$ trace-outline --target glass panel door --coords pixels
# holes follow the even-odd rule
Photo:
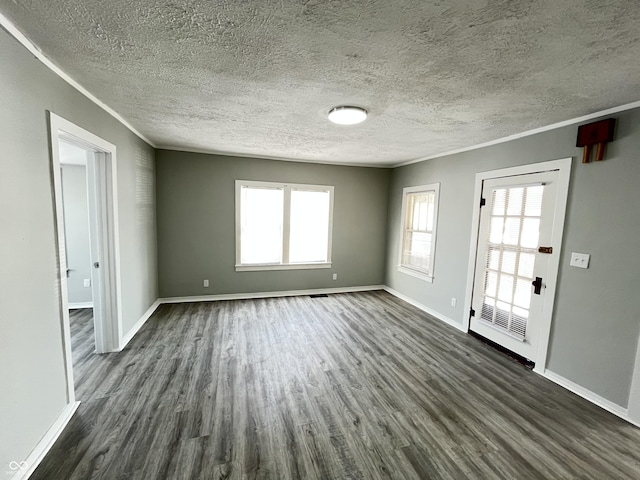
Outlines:
[[[476,266],[470,326],[471,330],[528,359],[535,359],[538,332],[537,325],[542,311],[544,288],[536,295],[532,284],[537,277],[546,278],[550,255],[539,252],[539,246],[550,246],[554,215],[557,171],[485,180],[483,186],[483,196],[486,205],[481,210],[476,259]]]
[[[544,185],[532,185],[524,187],[520,186],[493,189],[492,196],[487,245],[483,300],[480,315],[480,319],[522,340],[525,338],[532,292],[531,286],[538,243]]]

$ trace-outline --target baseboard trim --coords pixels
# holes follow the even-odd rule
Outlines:
[[[24,462],[27,468],[24,470],[18,470],[11,480],[25,480],[30,477],[52,447],[63,431],[73,416],[81,402],[74,402],[67,405],[53,424],[38,443]]]
[[[68,308],[69,310],[78,309],[93,308],[93,302],[81,302],[79,303],[68,303]]]
[[[315,289],[262,292],[228,294],[224,294],[197,296],[173,297],[167,297],[159,299],[160,304],[218,301],[231,300],[241,300],[280,297],[299,296],[318,294],[324,294],[347,293],[378,290],[383,290],[386,288],[382,285],[372,285],[368,286],[361,286]]]
[[[133,338],[135,335],[152,315],[161,303],[158,298],[148,309],[143,315],[140,319],[124,337],[120,339],[118,351],[122,351]]]
[[[627,409],[606,399],[584,387],[581,386],[547,369],[541,374],[541,375],[575,394],[600,407],[630,423],[636,426],[640,427],[638,423],[629,418]]]
[[[399,292],[387,286],[384,286],[384,290],[402,300],[412,305],[430,315],[444,322],[462,332],[466,333],[466,331],[461,324],[446,316],[430,308]]]

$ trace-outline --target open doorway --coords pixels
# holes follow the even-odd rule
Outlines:
[[[91,369],[90,365],[93,356],[97,355],[96,349],[92,291],[94,271],[91,259],[91,245],[87,171],[88,160],[96,152],[86,147],[80,146],[60,138],[58,142],[60,159],[64,229],[65,235],[67,297],[70,329],[72,358],[76,396],[81,397],[81,385]]]
[[[93,151],[75,145],[63,140],[59,140],[63,205],[63,214],[65,235],[67,291],[68,309],[93,309],[91,246],[87,183],[87,158],[93,155]]]
[[[52,113],[50,113],[52,171],[54,191],[59,273],[59,295],[63,332],[69,401],[75,401],[73,360],[90,355],[119,351],[122,334],[119,286],[119,263],[116,190],[116,146]]]

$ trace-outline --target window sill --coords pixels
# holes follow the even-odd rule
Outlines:
[[[246,265],[236,265],[234,269],[238,272],[245,271],[264,271],[287,270],[326,269],[333,267],[331,262],[326,262],[324,263],[316,263],[294,264],[268,264]]]
[[[434,277],[431,275],[399,265],[398,264],[397,270],[402,273],[412,276],[430,283],[433,283]]]

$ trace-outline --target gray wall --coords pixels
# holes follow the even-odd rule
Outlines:
[[[220,156],[160,150],[157,155],[158,243],[160,296],[164,297],[309,289],[382,284],[384,279],[387,198],[389,170],[385,169],[350,167]],[[334,185],[333,269],[244,272],[235,272],[235,179]],[[203,279],[210,279],[210,288],[203,288]],[[332,281],[332,273],[338,273],[338,280]]]
[[[404,294],[461,324],[468,313],[463,311],[471,230],[472,210],[477,204],[474,194],[475,173],[484,171],[574,156],[548,362],[548,369],[623,407],[627,406],[640,326],[640,294],[640,256],[637,251],[640,237],[640,157],[640,110],[618,114],[616,141],[607,146],[606,161],[581,165],[581,150],[575,147],[577,126],[570,126],[490,147],[401,167],[392,171],[390,193],[386,284]],[[441,181],[441,189],[434,283],[430,284],[398,272],[396,268],[399,236],[402,187]],[[592,254],[590,268],[586,270],[569,267],[570,251]],[[451,296],[458,299],[457,307],[450,307]]]
[[[91,131],[117,146],[120,246],[121,254],[123,324],[125,333],[135,324],[157,297],[156,238],[153,197],[154,151],[112,117],[51,72],[5,32],[0,29],[2,107],[0,113],[2,175],[0,179],[0,386],[0,478],[7,478],[8,462],[24,460],[67,405],[59,300],[57,294],[59,281],[54,232],[54,214],[47,109]]]
[[[68,300],[69,304],[87,303],[92,302],[92,289],[84,286],[84,279],[91,279],[91,264],[88,207],[86,172],[86,167],[79,165],[62,165],[62,179],[63,203],[67,260],[67,267],[69,271],[67,278]]]

